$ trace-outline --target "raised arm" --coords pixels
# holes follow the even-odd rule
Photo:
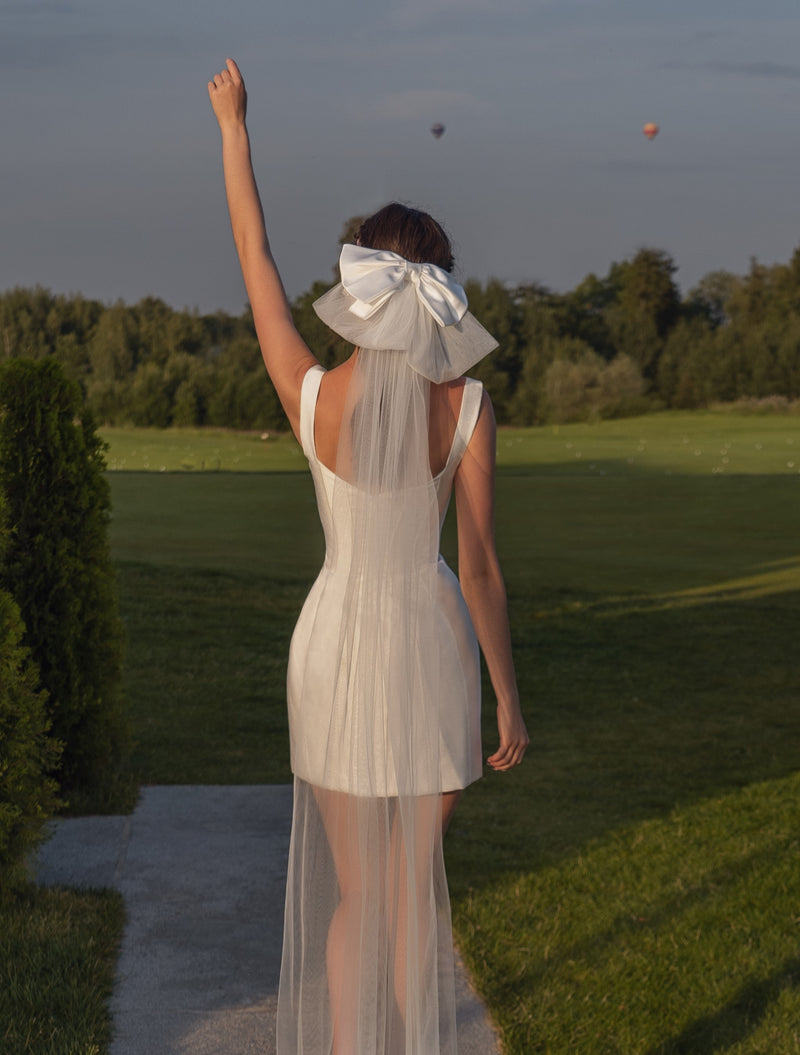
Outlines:
[[[506,591],[495,547],[494,528],[494,484],[496,441],[496,425],[491,401],[485,392],[475,431],[455,476],[455,486],[458,532],[458,567],[461,586],[488,669],[497,700],[497,719],[500,744],[498,750],[486,760],[497,771],[507,770],[520,763],[530,741],[521,712],[512,655]]]
[[[247,95],[240,71],[233,59],[226,59],[226,67],[208,83],[209,97],[222,134],[223,165],[227,198],[233,234],[264,362],[295,434],[299,437],[300,390],[303,376],[316,361],[295,328],[287,298],[269,245],[262,208],[253,171],[246,122]]]

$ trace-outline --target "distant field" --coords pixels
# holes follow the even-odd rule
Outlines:
[[[591,475],[630,475],[679,473],[697,475],[736,474],[800,474],[800,417],[747,415],[721,412],[668,413],[615,421],[521,429],[500,429],[498,444],[498,463],[503,470],[522,467],[540,472]],[[109,446],[108,469],[120,471],[284,471],[304,468],[305,462],[294,437],[267,433],[244,433],[212,429],[153,429],[107,428],[100,431]]]
[[[113,471],[182,471],[193,472],[225,471],[229,472],[289,470],[303,468],[304,460],[299,446],[291,435],[212,429],[171,429],[107,427],[100,430],[101,437],[110,445],[107,454],[108,468]]]

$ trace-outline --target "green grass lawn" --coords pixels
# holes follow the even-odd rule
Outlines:
[[[107,1005],[111,994],[116,955],[122,932],[124,914],[121,895],[113,891],[80,891],[53,889],[31,889],[14,901],[0,905],[0,1051],[5,1055],[100,1055],[107,1052],[111,1033],[111,1023]]]
[[[508,1055],[787,1055],[800,1052],[800,785],[800,665],[797,660],[800,619],[800,418],[701,413],[660,415],[627,421],[500,432],[498,456],[498,543],[506,574],[518,674],[533,744],[523,767],[508,775],[489,774],[464,795],[446,844],[457,939],[502,1034]],[[289,780],[284,676],[292,625],[323,556],[310,477],[291,439],[108,430],[109,462],[129,471],[112,473],[112,544],[128,641],[126,685],[136,740],[133,766],[143,782],[268,782]],[[488,685],[484,719],[485,754],[496,742]],[[453,561],[454,529],[447,522],[443,549]]]
[[[651,1055],[710,1055],[716,1053],[783,1055],[800,1051],[800,949],[798,945],[798,802],[800,777],[796,775],[699,800],[658,818],[622,827],[549,865],[508,872],[487,888],[468,895],[458,905],[457,919],[462,948],[488,1002],[502,1026],[508,1052],[641,1053]]]
[[[797,867],[800,668],[796,660],[800,586],[800,487],[793,455],[800,447],[800,420],[708,413],[533,430],[502,430],[499,438],[498,541],[508,584],[516,661],[533,743],[525,765],[511,775],[489,774],[465,795],[448,837],[447,852],[457,937],[511,1053],[710,1055],[717,1051],[782,1055],[800,1051],[800,995]],[[126,678],[137,738],[135,765],[143,781],[289,781],[283,674],[292,624],[323,558],[311,480],[305,472],[205,473],[113,473],[113,544],[130,643]],[[230,437],[232,457],[238,442],[276,458],[272,469],[298,469],[293,442]],[[489,687],[484,722],[486,754],[495,742]],[[169,444],[181,438],[160,432],[162,465],[169,466]],[[443,550],[453,560],[454,524],[447,522]]]

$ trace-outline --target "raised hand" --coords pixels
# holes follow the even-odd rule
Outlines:
[[[241,72],[233,59],[228,58],[224,69],[208,82],[208,91],[212,107],[221,129],[231,125],[244,125],[246,116],[247,102],[247,94]]]

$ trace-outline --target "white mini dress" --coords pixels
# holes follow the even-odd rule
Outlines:
[[[349,739],[336,733],[348,722],[347,700],[331,693],[340,661],[340,635],[347,574],[336,554],[346,553],[351,526],[345,517],[334,518],[333,488],[343,482],[317,458],[314,436],[315,409],[324,367],[314,366],[306,373],[301,390],[300,417],[301,444],[311,470],[326,547],[326,560],[303,606],[292,637],[288,662],[287,688],[292,770],[295,776],[315,786],[360,795],[397,795],[396,783],[390,765],[376,775],[375,760],[386,756],[386,744],[369,744],[363,770],[348,751],[337,755],[337,745]],[[480,730],[480,668],[478,644],[458,579],[440,555],[437,566],[437,631],[439,658],[438,694],[440,792],[462,789],[482,775],[482,756]],[[480,410],[483,385],[467,377],[452,446],[444,469],[434,478],[439,505],[439,533],[451,497],[454,475],[474,431]],[[391,700],[375,700],[375,707],[391,707]]]

